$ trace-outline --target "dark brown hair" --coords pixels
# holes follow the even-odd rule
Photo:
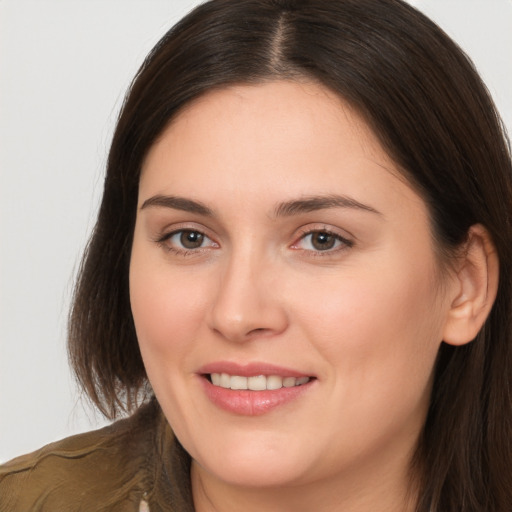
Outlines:
[[[81,266],[69,326],[69,351],[78,379],[95,404],[111,419],[120,410],[133,410],[138,395],[148,387],[130,310],[128,273],[141,166],[148,150],[180,109],[208,90],[236,83],[255,83],[276,79],[311,79],[326,85],[351,104],[367,121],[387,151],[427,203],[438,249],[447,256],[465,240],[470,226],[481,222],[490,232],[500,258],[500,283],[496,302],[482,331],[472,343],[461,347],[442,345],[437,361],[431,405],[414,462],[421,473],[418,511],[512,511],[511,407],[512,329],[511,323],[512,259],[512,175],[510,153],[503,128],[491,99],[468,58],[435,24],[401,0],[215,0],[202,4],[167,33],[148,56],[134,80],[123,106],[112,142],[99,217]]]

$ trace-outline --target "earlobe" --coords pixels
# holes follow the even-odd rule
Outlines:
[[[467,240],[464,245],[464,250],[457,265],[457,269],[450,307],[443,331],[443,342],[453,345],[461,345],[471,342],[476,336],[482,327],[489,314],[497,294],[499,275],[499,262],[495,247],[487,230],[479,223],[470,228]]]

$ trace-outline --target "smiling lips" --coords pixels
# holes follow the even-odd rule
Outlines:
[[[299,397],[312,387],[317,379],[289,369],[279,368],[272,365],[253,364],[244,366],[232,363],[222,363],[205,366],[200,373],[202,385],[206,395],[212,403],[224,410],[238,415],[251,416],[256,416],[264,414]]]
[[[311,379],[305,376],[297,377],[284,377],[277,375],[266,376],[262,375],[246,377],[247,376],[231,375],[224,373],[211,373],[210,377],[212,384],[226,389],[239,390],[250,390],[254,391],[273,390],[278,390],[284,387],[287,388],[307,384]]]

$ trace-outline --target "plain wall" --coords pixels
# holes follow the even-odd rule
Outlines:
[[[81,400],[67,365],[65,345],[65,327],[73,280],[82,251],[93,224],[101,192],[104,166],[114,123],[125,91],[146,54],[169,27],[199,1],[192,0],[0,0],[0,462],[68,435],[102,425],[100,418]],[[410,0],[442,26],[472,57],[493,95],[510,131],[512,124],[512,0]]]

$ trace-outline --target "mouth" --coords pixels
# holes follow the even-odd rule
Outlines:
[[[243,416],[259,416],[280,408],[290,403],[300,403],[302,396],[308,396],[316,387],[317,377],[300,371],[265,363],[255,362],[243,365],[231,362],[217,362],[202,367],[198,373],[205,395],[216,406],[230,413]]]
[[[251,376],[231,375],[227,373],[210,373],[203,375],[212,385],[218,387],[226,389],[237,390],[264,391],[276,391],[282,388],[291,388],[305,385],[311,381],[315,377],[300,376],[262,375]]]

